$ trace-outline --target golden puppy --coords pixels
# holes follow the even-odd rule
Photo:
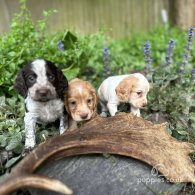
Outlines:
[[[89,120],[94,117],[96,113],[97,101],[97,96],[95,88],[88,82],[77,78],[70,81],[69,84],[68,90],[65,94],[64,102],[65,104],[66,109],[69,115],[69,126],[68,131],[73,130],[77,127],[77,123]]]

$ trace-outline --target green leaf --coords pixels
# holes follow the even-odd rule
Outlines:
[[[189,133],[185,131],[176,131],[181,135],[189,135]]]
[[[0,135],[0,146],[5,147],[7,143],[7,137],[4,135]]]
[[[65,49],[66,50],[70,49],[74,49],[75,48],[75,44],[77,41],[77,37],[74,35],[69,31],[67,31],[64,36],[63,40],[62,41],[64,45]]]
[[[48,12],[44,10],[43,13],[43,14],[45,17],[48,16]]]
[[[15,27],[19,25],[18,24],[17,22],[12,22],[11,27]]]
[[[17,154],[21,154],[24,148],[24,145],[21,143],[19,143],[13,150],[14,153]]]
[[[7,101],[10,106],[14,108],[16,105],[16,103],[17,99],[15,98],[7,98]]]
[[[21,155],[18,156],[11,159],[5,164],[5,168],[11,168],[14,164],[20,160],[21,156]]]
[[[6,125],[10,127],[10,126],[13,127],[16,125],[16,121],[13,119],[7,119],[6,121]]]
[[[9,150],[7,151],[15,149],[17,146],[18,148],[22,141],[22,135],[20,131],[20,133],[16,133],[12,135],[11,139],[6,147],[6,150]]]
[[[68,80],[72,80],[74,78],[79,74],[80,70],[80,68],[76,67],[78,68],[74,68],[67,70],[63,69],[65,70],[62,70],[64,74],[65,74],[68,79]]]
[[[9,143],[10,144],[6,146],[6,150],[12,150],[18,146],[18,142],[13,140]]]
[[[7,54],[11,57],[14,57],[16,54],[16,52],[12,51]]]
[[[195,122],[195,113],[194,113],[189,117],[191,121]]]
[[[0,96],[0,106],[5,106],[6,105],[5,102],[5,96]]]

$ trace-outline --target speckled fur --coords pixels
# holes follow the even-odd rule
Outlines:
[[[68,83],[66,78],[60,70],[51,62],[42,59],[38,59],[33,61],[29,64],[24,67],[18,75],[16,80],[15,87],[19,94],[25,97],[25,106],[26,110],[24,119],[25,127],[25,148],[32,148],[36,145],[35,136],[35,127],[37,122],[41,122],[48,123],[56,121],[58,119],[60,119],[60,125],[59,129],[61,135],[67,128],[67,115],[64,115],[65,111],[63,100],[63,95],[66,90],[68,86]],[[47,94],[40,97],[40,90],[46,90]],[[37,79],[33,82],[29,82],[29,76],[32,76]],[[49,80],[48,75],[52,76],[55,79]]]

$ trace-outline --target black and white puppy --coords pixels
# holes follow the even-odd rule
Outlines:
[[[63,74],[61,70],[60,70],[51,62],[46,60],[40,59],[36,59],[28,64],[21,70],[17,76],[15,85],[14,86],[17,91],[21,95],[25,98],[25,110],[26,108],[24,120],[25,126],[25,148],[29,149],[34,147],[36,143],[35,138],[35,127],[36,123],[41,122],[53,122],[60,118],[60,135],[67,129],[67,116],[64,105],[63,101],[64,97],[63,98],[65,92],[68,88],[68,82],[66,78]]]

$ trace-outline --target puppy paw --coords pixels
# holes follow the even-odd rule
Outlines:
[[[133,112],[132,114],[138,117],[140,117],[140,112]]]
[[[105,112],[103,112],[99,115],[102,117],[107,117],[107,113]]]
[[[64,133],[68,130],[68,126],[66,127],[64,127],[60,128],[60,135],[62,135]]]
[[[132,107],[131,108],[131,113],[136,116],[140,117],[140,110],[138,108]]]

